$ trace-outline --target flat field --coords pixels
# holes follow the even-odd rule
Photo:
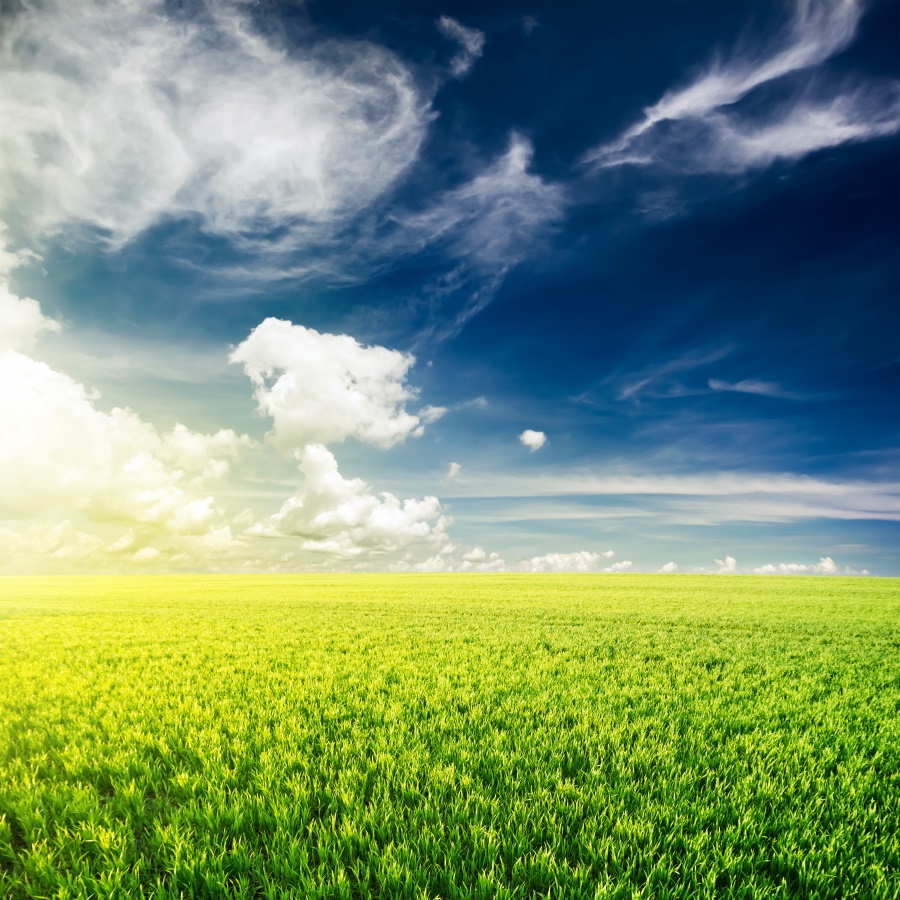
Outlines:
[[[886,579],[677,576],[405,576],[0,579],[0,895],[7,897],[589,898],[744,897],[900,897],[900,582]]]

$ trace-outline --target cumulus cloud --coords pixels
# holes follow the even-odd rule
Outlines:
[[[766,118],[752,118],[734,107],[743,98],[791,74],[819,66],[854,41],[863,6],[861,0],[797,0],[792,18],[782,32],[766,44],[744,47],[729,59],[718,59],[686,87],[668,91],[656,104],[644,110],[644,118],[615,140],[589,151],[584,160],[594,167],[662,163],[690,171],[740,172],[769,165],[779,159],[796,159],[818,149],[893,134],[900,129],[896,84],[866,84],[851,89],[843,86],[817,98],[809,88],[769,109]]]
[[[36,256],[28,251],[13,251],[8,247],[5,229],[0,225],[0,352],[7,350],[28,350],[43,332],[58,332],[61,328],[60,323],[44,315],[37,300],[17,296],[10,288],[9,277],[12,271],[35,260]]]
[[[432,422],[444,412],[443,408],[428,407],[417,416],[406,411],[406,403],[416,398],[416,391],[406,383],[406,376],[416,360],[412,355],[378,346],[365,347],[349,336],[326,334],[281,320],[269,318],[259,325],[231,354],[230,361],[241,364],[253,384],[259,411],[273,418],[272,441],[281,449],[290,450],[314,443],[329,444],[351,438],[386,448],[423,432],[423,422]]]
[[[522,444],[527,447],[533,452],[544,446],[547,442],[547,438],[545,432],[526,429],[519,435],[519,439]]]
[[[496,552],[487,553],[481,547],[477,547],[467,553],[463,554],[463,558],[458,567],[458,571],[467,572],[490,572],[505,571],[506,567],[504,559]]]
[[[585,572],[596,571],[601,558],[609,559],[614,555],[614,551],[606,551],[602,553],[586,551],[567,553],[552,553],[535,557],[523,563],[525,570],[536,573],[545,572]],[[606,572],[615,572],[627,570],[633,565],[630,561],[622,561],[602,570]]]
[[[816,574],[833,575],[838,574],[838,567],[831,557],[821,557],[819,563],[811,565],[791,563],[781,563],[777,565],[770,564],[758,567],[753,569],[754,573],[761,574]]]
[[[456,462],[450,462],[447,473],[445,477],[448,480],[452,480],[456,478],[459,474],[462,467],[460,463]]]
[[[231,570],[248,549],[247,543],[233,537],[228,526],[215,527],[196,534],[173,533],[143,525],[131,527],[112,541],[85,531],[66,519],[60,522],[41,522],[18,529],[0,528],[0,571],[11,574],[65,574],[73,572],[130,572],[137,568],[155,571],[215,571],[221,568]]]
[[[95,406],[96,398],[70,377],[15,351],[0,352],[0,419],[4,424],[4,436],[0,446],[0,509],[5,517],[29,518],[52,508],[67,507],[92,518],[140,523],[182,533],[198,533],[210,528],[218,516],[213,497],[195,494],[196,479],[223,475],[228,463],[250,440],[226,429],[214,435],[198,435],[181,426],[168,433],[161,433],[130,410],[117,408],[106,414]]]
[[[324,236],[332,223],[361,211],[389,188],[416,157],[431,114],[406,67],[390,51],[364,41],[323,41],[289,53],[255,30],[244,4],[201,2],[187,14],[155,0],[111,4],[97,0],[73,3],[52,0],[5,15],[0,63],[4,85],[4,128],[0,138],[0,203],[36,235],[54,234],[72,223],[84,223],[105,233],[112,245],[120,245],[167,216],[194,217],[205,231],[240,240],[281,228],[288,243]]]
[[[436,23],[438,28],[445,37],[457,43],[460,48],[450,61],[451,72],[456,77],[460,77],[469,71],[474,63],[482,54],[485,41],[485,36],[483,32],[477,29],[465,26],[456,20],[447,16],[441,16]]]
[[[724,559],[716,559],[714,560],[719,569],[719,573],[731,573],[736,571],[736,559],[728,554]]]
[[[679,568],[678,564],[673,561],[670,561],[662,566],[659,570],[660,573],[672,573],[677,572]]]
[[[437,553],[423,560],[417,561],[413,553],[408,553],[400,560],[388,566],[388,571],[397,572],[467,572],[471,573],[502,572],[506,570],[504,559],[496,552],[487,553],[483,548],[476,547],[459,555],[457,547],[452,544],[447,544]]]
[[[232,461],[254,441],[227,428],[212,434],[199,434],[178,423],[170,432],[161,432],[129,409],[115,408],[106,413],[97,406],[98,396],[67,375],[23,353],[43,331],[59,330],[59,324],[43,315],[38,301],[18,297],[10,290],[8,276],[13,269],[34,259],[33,253],[9,251],[0,232],[0,419],[3,423],[3,438],[0,442],[0,518],[30,524],[0,530],[0,569],[7,571],[68,571],[76,568],[117,570],[124,561],[139,563],[188,561],[204,565],[227,543],[232,551],[236,545],[226,527],[218,529],[220,512],[213,497],[204,492],[205,483],[224,477]],[[71,516],[107,527],[126,524],[127,530],[112,542],[73,524]],[[162,541],[162,550],[149,544],[156,539]]]
[[[378,555],[400,551],[412,545],[442,545],[447,543],[446,527],[450,523],[436,497],[428,496],[421,500],[411,499],[400,500],[390,493],[374,494],[367,483],[358,478],[346,479],[341,474],[333,454],[324,446],[314,443],[297,452],[299,468],[304,477],[302,485],[296,494],[284,502],[280,510],[268,519],[248,529],[247,534],[274,537],[298,537],[300,549],[344,560],[369,555]]]

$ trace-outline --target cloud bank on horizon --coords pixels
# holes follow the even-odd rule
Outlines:
[[[541,6],[540,27],[523,28],[515,5],[420,4],[402,21],[365,2],[305,10],[203,2],[186,11],[148,0],[70,5],[51,0],[7,14],[0,49],[5,129],[0,134],[0,530],[0,572],[341,570],[835,574],[899,574],[900,469],[897,438],[898,290],[896,134],[900,131],[900,52],[886,36],[897,10],[850,0],[806,0],[777,7],[750,1],[714,11],[690,36],[699,55],[689,71],[677,70],[666,20],[650,27],[632,10],[613,5]],[[596,53],[609,19],[631,41],[627,55]],[[222,364],[212,377],[187,375],[198,348]],[[592,85],[597,107],[585,117],[586,85]],[[534,71],[536,48],[554,62]]]

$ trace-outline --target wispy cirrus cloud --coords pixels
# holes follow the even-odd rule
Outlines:
[[[798,394],[787,390],[777,383],[752,379],[745,379],[735,382],[730,382],[720,379],[711,378],[707,381],[709,388],[715,392],[735,392],[781,399],[804,399],[803,395]]]
[[[701,75],[684,87],[667,91],[657,103],[645,109],[643,119],[612,141],[591,149],[582,161],[596,170],[613,166],[660,164],[691,172],[739,172],[767,166],[779,159],[796,159],[820,149],[854,141],[868,140],[896,133],[900,128],[897,82],[817,87],[811,79],[806,88],[787,100],[771,105],[764,115],[750,116],[735,107],[752,92],[764,89],[788,75],[817,68],[853,42],[865,5],[859,0],[797,0],[792,17],[780,34],[766,42],[742,46],[729,58],[715,60]]]
[[[523,518],[570,518],[574,514],[579,518],[614,519],[626,520],[637,518],[662,524],[707,525],[735,522],[792,522],[812,519],[900,521],[900,484],[895,481],[834,481],[787,473],[756,473],[713,471],[687,475],[646,474],[625,472],[603,474],[591,469],[537,472],[522,476],[494,472],[481,473],[469,470],[464,484],[446,486],[447,499],[495,498],[497,512],[490,521],[509,521]],[[599,505],[596,501],[601,498],[610,498]],[[620,507],[610,505],[614,498]]]
[[[458,78],[467,73],[482,54],[485,42],[485,36],[482,31],[464,25],[458,21],[448,16],[441,16],[436,23],[438,28],[445,37],[457,43],[459,49],[450,62],[450,68],[453,75]]]
[[[408,255],[433,247],[447,259],[449,267],[440,277],[425,286],[422,303],[433,311],[421,329],[420,340],[442,341],[455,336],[470,319],[490,303],[510,269],[522,262],[540,239],[563,219],[567,204],[564,188],[559,184],[547,181],[532,170],[533,150],[531,143],[521,135],[512,133],[507,151],[464,184],[444,193],[419,212],[394,214],[395,228],[372,246],[374,252],[391,256]]]
[[[204,231],[238,241],[253,241],[278,230],[280,247],[324,239],[334,225],[366,207],[389,188],[416,157],[431,114],[407,67],[388,50],[368,42],[343,40],[319,41],[289,53],[253,28],[242,4],[200,3],[185,15],[155,0],[115,5],[91,0],[74,5],[53,1],[5,15],[0,66],[4,82],[3,117],[6,124],[0,137],[0,201],[4,214],[38,239],[78,224],[96,230],[115,248],[167,217],[194,219]]]

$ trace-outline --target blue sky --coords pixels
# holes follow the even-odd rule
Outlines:
[[[102,2],[18,4],[5,13],[2,52],[4,126],[0,141],[0,419],[0,571],[10,573],[201,571],[701,571],[900,575],[900,183],[900,4],[889,2],[304,3]]]

